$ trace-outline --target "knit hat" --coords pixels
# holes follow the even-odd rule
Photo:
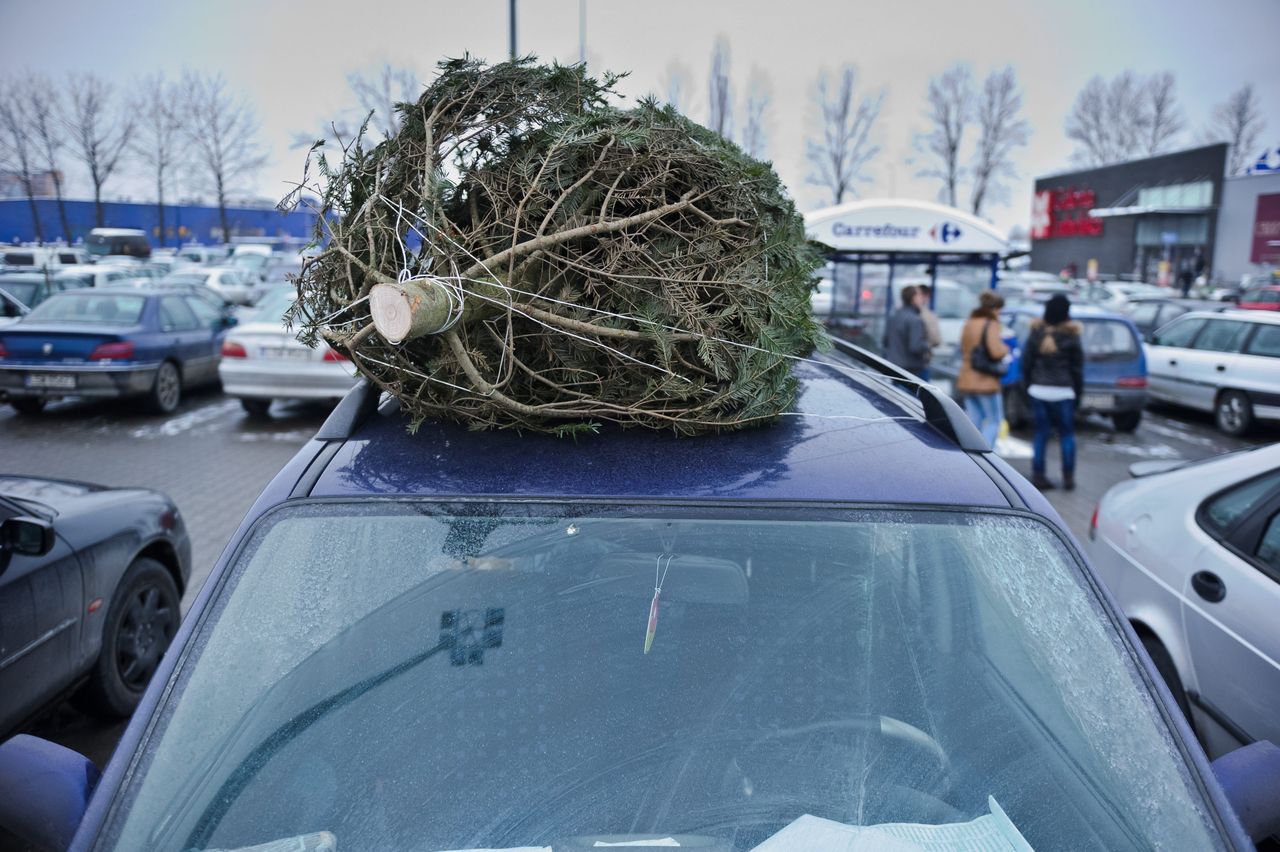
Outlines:
[[[1046,325],[1057,325],[1067,321],[1070,317],[1070,303],[1068,297],[1063,294],[1055,294],[1046,302],[1043,318]]]

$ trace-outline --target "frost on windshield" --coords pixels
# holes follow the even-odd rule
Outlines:
[[[975,524],[976,542],[974,566],[977,576],[1008,609],[1008,630],[1026,635],[1017,645],[1028,650],[1033,664],[1063,696],[1057,706],[1065,710],[1097,761],[1114,783],[1132,795],[1136,809],[1132,816],[1142,821],[1141,834],[1159,848],[1187,848],[1191,838],[1205,836],[1207,816],[1186,793],[1187,779],[1174,743],[1117,635],[1107,628],[1100,607],[1083,593],[1065,567],[1062,549],[1037,522],[1013,518],[1004,525]]]

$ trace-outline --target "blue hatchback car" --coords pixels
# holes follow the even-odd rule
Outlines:
[[[1079,413],[1095,412],[1110,417],[1117,431],[1132,432],[1138,427],[1147,399],[1147,369],[1141,334],[1132,320],[1125,316],[1085,306],[1072,306],[1072,318],[1083,325],[1084,362],[1084,397],[1076,402]],[[1004,378],[1006,418],[1015,429],[1030,421],[1030,404],[1025,395],[1020,368],[1021,343],[1028,338],[1032,321],[1043,314],[1041,306],[1015,306],[1000,312],[1003,323],[1013,333],[1005,340],[1011,347],[1013,360]]]
[[[0,748],[0,826],[76,850],[383,849],[444,850],[692,847],[702,850],[955,847],[993,849],[1245,848],[1275,825],[1280,792],[1257,781],[1280,757],[1266,742],[1210,765],[1138,642],[1050,505],[988,448],[956,404],[871,354],[845,348],[795,365],[802,387],[795,412],[771,426],[699,439],[623,429],[576,441],[427,423],[410,436],[397,406],[361,384],[259,497],[204,586],[103,776],[69,750],[24,737]]]
[[[170,413],[178,407],[185,387],[216,382],[222,337],[236,320],[208,300],[181,289],[85,288],[56,294],[16,323],[0,328],[0,398],[25,414],[38,414],[48,400],[65,396],[102,397],[143,396],[153,412]]]

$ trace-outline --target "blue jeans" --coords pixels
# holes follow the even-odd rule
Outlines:
[[[1075,400],[1071,399],[1061,401],[1047,402],[1033,397],[1030,399],[1035,425],[1032,468],[1034,473],[1043,476],[1045,472],[1046,450],[1052,431],[1057,431],[1061,443],[1062,461],[1062,470],[1064,475],[1073,475],[1075,467],[1075,451],[1074,422]]]
[[[1003,420],[1003,400],[1001,392],[982,395],[966,394],[964,400],[966,413],[985,438],[990,446],[994,448],[998,438],[1001,424]]]

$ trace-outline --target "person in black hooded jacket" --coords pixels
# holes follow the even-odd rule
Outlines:
[[[1074,431],[1075,408],[1083,393],[1083,325],[1070,319],[1070,303],[1065,295],[1056,294],[1046,303],[1043,319],[1034,321],[1022,354],[1022,379],[1031,403],[1035,426],[1033,446],[1032,484],[1043,490],[1056,487],[1046,474],[1046,448],[1052,432],[1057,431],[1061,445],[1063,484],[1066,489],[1073,489],[1076,454]]]

